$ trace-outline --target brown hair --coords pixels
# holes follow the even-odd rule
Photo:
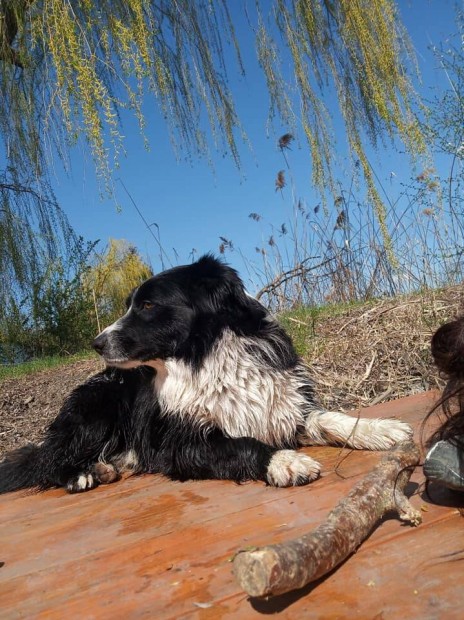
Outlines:
[[[426,442],[429,446],[443,439],[457,439],[464,449],[464,439],[458,436],[464,436],[464,316],[441,326],[432,337],[431,349],[434,360],[439,370],[447,379],[447,383],[439,400],[426,417],[424,424],[434,412],[440,409],[443,414],[444,419],[441,425]]]

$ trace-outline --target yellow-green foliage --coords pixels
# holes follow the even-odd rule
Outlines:
[[[123,145],[119,113],[128,108],[135,114],[143,133],[144,121],[142,106],[144,92],[151,91],[160,106],[174,141],[190,153],[207,149],[202,119],[206,117],[215,143],[220,138],[239,163],[235,134],[240,125],[227,84],[225,46],[233,46],[239,71],[243,69],[228,0],[156,0],[4,0],[0,9],[9,19],[0,22],[0,127],[12,166],[41,171],[51,141],[66,160],[63,136],[72,141],[85,134],[102,177],[108,182]],[[375,145],[380,136],[399,137],[412,155],[424,151],[423,138],[413,110],[414,95],[406,65],[413,59],[407,37],[398,16],[394,0],[257,0],[254,8],[247,7],[249,20],[255,27],[258,58],[266,76],[271,104],[271,118],[276,111],[285,122],[301,122],[311,151],[313,182],[323,192],[336,190],[333,176],[335,143],[324,99],[328,82],[336,90],[352,155],[359,161],[385,240],[388,236],[384,207],[375,186],[365,151],[366,141]],[[293,66],[293,81],[282,64],[282,49],[289,50]],[[7,40],[13,39],[14,56]]]
[[[124,240],[110,239],[108,247],[103,254],[98,256],[93,267],[86,274],[83,284],[90,292],[94,299],[95,308],[100,329],[104,327],[100,322],[109,323],[125,312],[125,301],[130,292],[143,281],[152,275],[151,269],[140,257],[134,247]]]
[[[324,91],[330,81],[336,89],[350,147],[354,157],[360,162],[371,200],[387,244],[388,237],[384,206],[375,187],[364,146],[366,136],[374,146],[381,135],[399,136],[411,154],[424,153],[425,145],[413,108],[414,94],[405,64],[414,61],[409,41],[398,17],[396,3],[391,0],[275,0],[273,11],[280,32],[292,55],[295,78],[300,98],[303,127],[311,150],[313,181],[319,188],[333,188],[333,151],[327,112],[324,105]],[[269,52],[276,46],[270,38],[269,29],[263,25],[257,30],[259,58],[268,80],[268,85],[280,112],[285,102],[277,96],[287,87],[277,67],[278,57],[272,57]],[[283,112],[290,118],[293,112],[289,104]]]
[[[213,136],[222,136],[238,163],[238,154],[234,133],[239,124],[224,77],[223,44],[233,42],[241,66],[240,56],[225,0],[212,3],[163,0],[98,0],[5,0],[0,7],[0,18],[8,14],[10,29],[4,30],[0,19],[0,83],[3,107],[0,111],[0,122],[13,164],[20,167],[25,157],[36,171],[45,164],[50,140],[66,160],[66,143],[85,135],[92,152],[99,172],[107,183],[124,145],[119,113],[127,108],[134,113],[143,132],[145,122],[142,110],[143,94],[151,91],[157,100],[170,127],[172,138],[191,151],[205,149],[206,139],[200,127],[200,115],[206,110]],[[5,53],[12,37],[15,54]]]

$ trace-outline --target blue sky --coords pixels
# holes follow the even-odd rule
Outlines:
[[[275,191],[274,182],[277,171],[286,166],[276,145],[278,137],[289,129],[276,121],[270,134],[267,123],[268,99],[263,77],[258,69],[252,37],[247,35],[245,20],[237,28],[247,73],[245,79],[230,75],[239,115],[252,146],[241,144],[241,170],[237,169],[232,158],[213,152],[214,171],[205,159],[187,160],[180,154],[174,154],[165,128],[152,99],[146,102],[147,134],[151,149],[146,151],[135,122],[131,118],[124,119],[125,148],[127,154],[115,176],[116,201],[122,209],[118,212],[114,200],[102,199],[96,183],[92,160],[77,146],[71,154],[72,168],[68,177],[58,169],[53,182],[58,200],[76,231],[87,240],[101,239],[103,244],[110,238],[125,239],[134,244],[157,272],[161,268],[157,246],[117,179],[121,179],[148,222],[158,224],[162,245],[173,262],[188,262],[192,248],[199,254],[209,251],[217,252],[221,236],[233,240],[236,251],[226,255],[228,261],[247,277],[242,254],[250,261],[259,260],[254,250],[269,233],[266,221],[278,226],[288,218],[292,208],[291,190],[287,187],[282,194]],[[416,51],[422,76],[422,84],[416,84],[417,90],[429,97],[446,87],[445,77],[429,49],[430,45],[438,45],[455,30],[455,3],[448,0],[412,0],[399,2],[400,11]],[[310,205],[316,205],[320,200],[311,187],[310,157],[303,136],[297,135],[289,156],[296,193]],[[372,162],[382,180],[387,180],[392,193],[399,189],[393,185],[415,173],[397,152],[387,148],[372,154]],[[344,167],[345,161],[342,156],[339,169],[341,181],[348,182],[351,174]],[[336,137],[342,152],[344,141],[339,121],[335,120]],[[263,221],[257,224],[248,217],[252,211],[263,215]]]

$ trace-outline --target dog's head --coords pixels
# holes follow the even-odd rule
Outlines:
[[[240,334],[251,334],[256,332],[267,315],[265,308],[245,292],[243,284],[235,270],[207,254],[193,264],[177,267],[161,273],[145,281],[129,296],[127,313],[104,330],[94,341],[93,346],[109,365],[128,368],[144,365],[156,366],[157,361],[174,357],[193,363],[199,363],[226,327]]]

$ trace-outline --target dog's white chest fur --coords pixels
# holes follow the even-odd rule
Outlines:
[[[157,368],[155,387],[162,410],[166,415],[178,415],[189,419],[200,427],[217,426],[229,437],[252,437],[276,446],[294,438],[298,425],[304,424],[303,413],[308,404],[299,390],[308,380],[303,378],[304,368],[299,372],[279,371],[271,369],[252,353],[251,345],[256,349],[256,343],[226,330],[199,370],[193,371],[190,365],[178,360],[170,359],[153,365]],[[270,347],[264,341],[262,347]]]

